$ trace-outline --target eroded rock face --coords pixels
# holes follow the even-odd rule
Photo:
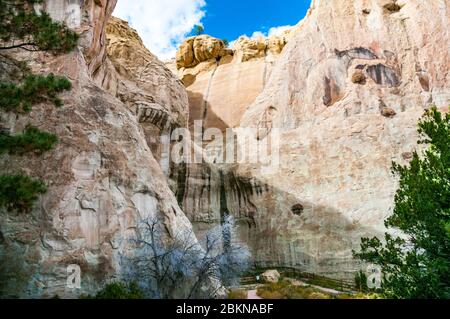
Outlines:
[[[81,33],[80,49],[66,55],[55,57],[45,53],[25,53],[20,50],[9,52],[11,58],[28,62],[34,73],[54,73],[68,76],[73,81],[73,89],[62,96],[65,106],[57,109],[52,105],[39,105],[27,116],[12,117],[2,116],[2,122],[6,122],[13,132],[20,132],[29,123],[58,135],[59,142],[56,148],[42,156],[1,156],[0,165],[2,171],[24,171],[47,182],[49,187],[47,194],[41,198],[30,216],[0,212],[0,250],[3,265],[17,274],[17,281],[7,279],[9,284],[1,292],[6,296],[51,298],[56,295],[63,298],[95,293],[108,280],[121,279],[128,266],[126,259],[139,253],[133,240],[137,234],[136,227],[140,221],[153,216],[163,218],[165,227],[164,239],[169,245],[176,234],[189,234],[193,245],[197,243],[190,224],[169,187],[162,169],[152,153],[150,135],[145,126],[147,122],[158,127],[156,134],[167,127],[186,125],[187,99],[182,86],[158,60],[144,49],[135,34],[120,21],[113,21],[110,27],[109,45],[112,63],[106,55],[107,44],[105,30],[106,22],[116,3],[111,1],[79,1],[77,9],[81,12],[82,20],[75,28]],[[68,21],[64,10],[73,5],[73,1],[46,1],[43,6],[56,19]],[[81,290],[67,287],[68,265],[77,264],[81,269]],[[212,280],[204,290],[220,288],[220,283]],[[124,62],[127,57],[143,63],[135,66]],[[129,35],[135,39],[122,40]],[[154,115],[157,110],[165,116]],[[119,63],[127,70],[119,69]],[[163,84],[166,88],[156,88]]]
[[[109,20],[106,30],[107,40],[107,50],[109,59],[112,63],[112,67],[104,75],[101,85],[118,98],[136,115],[154,155],[159,162],[164,156],[164,150],[161,146],[161,135],[169,135],[172,130],[178,127],[186,127],[188,119],[188,97],[184,86],[160,60],[146,49],[137,32],[128,26],[128,23],[117,18],[113,17]],[[168,167],[164,167],[166,174]]]
[[[246,109],[262,91],[272,69],[273,64],[280,55],[285,45],[298,28],[293,29],[278,36],[253,38],[241,37],[235,42],[232,48],[227,49],[221,40],[205,35],[187,39],[181,46],[177,54],[176,62],[168,64],[169,68],[182,80],[188,90],[190,110],[189,115],[189,125],[192,129],[195,120],[203,120],[204,128],[217,128],[224,130],[229,127],[237,127]]]
[[[359,248],[360,237],[380,235],[384,232],[383,220],[391,213],[397,180],[390,173],[391,161],[406,163],[403,154],[417,148],[416,123],[426,108],[433,104],[445,111],[450,103],[449,52],[441,47],[449,42],[448,28],[450,9],[445,1],[396,1],[397,7],[386,6],[394,1],[313,1],[309,16],[303,21],[301,30],[288,43],[263,92],[243,116],[242,126],[264,127],[269,124],[263,120],[268,109],[275,109],[269,127],[281,129],[280,169],[272,174],[261,173],[259,169],[250,165],[240,166],[236,174],[252,177],[278,190],[278,196],[253,202],[258,209],[258,232],[267,232],[273,234],[259,253],[264,260],[297,266],[309,271],[338,277],[357,269],[350,250]],[[290,207],[300,203],[304,209],[301,215],[293,213]],[[286,202],[283,206],[263,213],[264,208],[280,202]]]
[[[189,38],[181,45],[176,55],[176,62],[178,68],[189,68],[194,67],[200,63],[206,61],[216,59],[214,60],[218,60],[223,57],[227,55],[232,53],[231,51],[226,49],[223,41],[212,37],[207,35],[202,35]]]
[[[261,276],[264,282],[269,283],[278,283],[281,276],[279,272],[276,270],[269,270],[265,272],[261,275]]]
[[[262,142],[275,129],[281,130],[280,169],[270,172],[262,170],[260,165],[242,164],[231,167],[219,166],[208,169],[196,167],[186,174],[183,207],[187,215],[200,228],[207,228],[207,217],[217,221],[224,207],[240,221],[242,239],[250,244],[256,262],[266,266],[293,266],[308,272],[341,278],[353,278],[360,265],[352,259],[352,249],[358,249],[361,237],[382,236],[385,231],[383,221],[391,212],[397,184],[390,171],[392,161],[406,163],[412,150],[417,148],[417,120],[432,103],[445,112],[450,103],[449,52],[443,49],[449,42],[448,28],[450,13],[447,1],[437,1],[337,0],[323,1],[315,0],[312,4],[309,14],[301,23],[266,77],[258,73],[267,66],[262,57],[242,63],[235,63],[239,53],[231,61],[197,73],[195,81],[189,86],[191,117],[201,119],[200,114],[206,114],[206,123],[222,123],[223,127],[239,126],[258,128]],[[249,95],[264,90],[247,109]],[[252,63],[259,65],[251,68],[255,77],[241,71]],[[207,112],[195,112],[202,105]],[[215,182],[220,174],[224,176],[220,183]],[[255,56],[261,53],[254,45]]]
[[[66,23],[70,27],[82,35],[79,45],[83,52],[84,57],[88,66],[90,74],[95,78],[95,75],[102,72],[108,66],[104,59],[106,55],[105,36],[105,31],[106,24],[118,0],[84,0],[73,0],[69,1],[65,0],[45,0],[42,4],[38,5],[39,9],[49,13],[54,20]]]
[[[251,38],[245,37],[241,37],[234,43],[233,48],[238,56],[238,58],[241,62],[245,62],[249,61],[253,59],[264,58],[268,56],[275,56],[275,57],[281,53],[289,38],[289,33],[286,33],[279,36],[273,36],[268,38],[262,37]]]

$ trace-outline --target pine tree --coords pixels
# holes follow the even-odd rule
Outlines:
[[[55,53],[63,53],[72,51],[77,45],[78,35],[62,23],[53,21],[49,15],[45,12],[39,13],[34,10],[34,6],[43,2],[43,0],[0,0],[0,39],[4,45],[0,46],[0,50],[19,48],[32,51],[51,51]]]
[[[194,36],[199,36],[204,34],[204,27],[200,25],[196,25],[194,28],[194,32],[193,30]]]
[[[406,236],[397,237],[390,234],[385,234],[385,244],[377,238],[366,238],[362,240],[361,251],[354,255],[364,261],[376,264],[381,266],[383,274],[382,288],[385,296],[389,298],[450,298],[450,114],[443,115],[433,108],[419,122],[419,132],[421,136],[419,143],[429,145],[422,155],[414,151],[413,159],[408,165],[404,166],[394,163],[392,171],[400,177],[400,185],[395,197],[395,206],[393,214],[385,223],[387,228],[399,230]]]
[[[65,53],[75,49],[79,36],[62,23],[53,21],[47,13],[35,11],[35,5],[41,4],[44,0],[0,0],[0,51],[15,49],[21,49],[29,51],[47,51],[54,54]],[[57,107],[62,106],[62,101],[58,98],[58,94],[71,89],[71,84],[68,79],[51,74],[46,76],[42,75],[27,74],[20,83],[8,82],[0,82],[0,112],[12,112],[18,115],[23,116],[30,112],[33,106],[39,103],[50,102]],[[39,195],[44,194],[47,189],[44,182],[33,178],[23,173],[19,172],[12,174],[0,174],[0,208],[4,208],[9,211],[24,212],[30,212]],[[38,128],[28,125],[23,133],[12,135],[7,131],[0,131],[0,154],[23,155],[28,153],[41,154],[52,149],[57,143],[58,139],[56,135],[38,130]]]
[[[14,211],[24,213],[30,212],[33,207],[33,203],[38,199],[38,196],[45,193],[47,189],[44,183],[38,179],[34,179],[21,173],[11,175],[9,174],[0,175],[0,206],[5,208],[9,211]]]
[[[10,112],[21,113],[27,113],[31,111],[32,105],[49,101],[55,104],[59,108],[62,104],[61,100],[57,97],[57,94],[71,89],[71,85],[70,81],[63,77],[54,76],[53,73],[47,76],[37,75],[28,75],[19,86],[14,83],[4,83],[0,82],[0,109]]]

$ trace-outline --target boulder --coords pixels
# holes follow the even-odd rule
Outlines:
[[[276,270],[268,270],[261,275],[262,280],[267,283],[278,283],[281,276],[279,272]]]
[[[199,35],[201,36],[192,37],[185,40],[181,45],[176,55],[176,62],[178,69],[195,67],[197,65],[202,62],[212,60],[218,60],[222,57],[228,54],[233,53],[226,49],[223,41],[215,38],[208,35]]]

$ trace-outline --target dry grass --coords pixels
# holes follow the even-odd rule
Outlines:
[[[233,289],[229,291],[228,295],[228,299],[233,300],[243,300],[248,298],[248,294],[246,290],[240,289]]]
[[[381,299],[381,296],[378,294],[374,293],[368,294],[362,293],[359,293],[355,294],[341,294],[337,296],[336,295],[336,299],[342,299],[340,300],[349,299]]]
[[[274,300],[279,299],[376,299],[380,298],[379,295],[373,294],[365,294],[361,293],[353,294],[340,294],[336,295],[324,292],[316,288],[309,286],[298,286],[294,285],[287,280],[282,280],[278,283],[274,284],[269,284],[262,286],[258,288],[258,295],[264,299],[270,299]]]
[[[274,284],[269,284],[262,286],[258,288],[258,295],[264,299],[331,299],[334,297],[330,294],[327,294],[317,289],[311,287],[307,287],[295,286],[287,281],[283,280],[278,283]]]

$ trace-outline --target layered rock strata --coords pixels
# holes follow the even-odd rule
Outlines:
[[[266,77],[258,73],[257,80],[238,72],[253,62],[220,65],[212,71],[200,73],[188,88],[191,96],[190,107],[196,109],[203,103],[212,116],[219,114],[213,124],[222,127],[243,126],[257,129],[260,143],[264,143],[278,129],[280,133],[280,166],[274,171],[261,170],[261,165],[245,164],[230,166],[213,165],[191,168],[185,177],[182,204],[188,217],[203,228],[208,228],[207,223],[217,221],[224,206],[241,221],[242,239],[250,244],[256,262],[266,265],[295,267],[307,272],[342,278],[352,278],[359,265],[352,257],[352,249],[358,249],[361,237],[382,236],[385,230],[383,221],[391,213],[397,182],[390,169],[392,161],[406,163],[411,157],[411,151],[417,148],[417,120],[433,104],[446,113],[450,104],[449,53],[448,49],[450,13],[447,1],[336,0],[326,1],[314,0],[307,17],[303,20]],[[222,67],[237,70],[239,76],[233,77],[233,72],[220,76]],[[244,98],[260,90],[264,91],[253,101]],[[225,101],[241,106],[224,111]],[[193,112],[191,120],[205,118]],[[257,144],[249,152],[255,153]]]
[[[79,48],[71,53],[57,57],[44,52],[28,53],[19,50],[8,52],[7,60],[27,61],[33,72],[46,74],[51,72],[67,76],[73,83],[73,90],[62,95],[64,106],[58,109],[49,104],[38,105],[28,116],[8,116],[2,113],[2,123],[13,133],[20,132],[29,123],[58,135],[59,142],[56,148],[42,156],[2,156],[0,163],[2,172],[21,170],[48,183],[48,192],[39,200],[31,214],[24,215],[0,212],[0,247],[2,272],[12,274],[1,291],[4,296],[50,298],[56,295],[62,298],[72,298],[83,294],[94,293],[108,281],[120,279],[128,267],[126,258],[140,253],[136,246],[137,227],[140,221],[157,216],[164,221],[163,241],[169,246],[178,234],[188,234],[193,245],[197,243],[189,221],[180,208],[167,182],[167,178],[157,160],[160,155],[155,149],[156,141],[161,133],[173,127],[187,125],[187,95],[181,83],[151,54],[145,49],[136,34],[121,21],[113,20],[107,29],[111,32],[106,38],[106,23],[116,4],[116,0],[58,1],[46,0],[40,7],[57,20],[66,22],[81,35]],[[73,289],[67,282],[71,264],[81,268],[81,289]],[[211,280],[203,291],[220,289],[220,283]],[[133,59],[137,65],[128,64]]]
[[[254,102],[255,98],[260,94],[271,72],[273,64],[281,53],[288,40],[295,33],[287,31],[281,35],[268,38],[260,37],[254,38],[242,37],[233,43],[232,48],[226,48],[222,41],[206,35],[189,38],[181,46],[177,54],[176,61],[168,64],[169,68],[181,79],[187,88],[190,108],[189,117],[189,125],[192,130],[195,120],[203,120],[203,128],[218,128],[222,130],[237,126],[247,106]]]

